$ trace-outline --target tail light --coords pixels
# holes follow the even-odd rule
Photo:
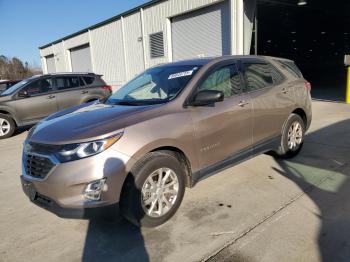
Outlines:
[[[109,91],[111,94],[112,92],[112,86],[106,85],[107,86],[102,86],[102,89]]]
[[[305,85],[306,90],[311,91],[311,90],[312,86],[311,88],[311,83],[307,81],[306,80]]]

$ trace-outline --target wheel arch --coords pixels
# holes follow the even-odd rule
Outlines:
[[[160,146],[148,150],[146,153],[142,154],[143,156],[147,154],[147,153],[159,151],[164,151],[174,155],[179,161],[183,166],[185,171],[185,183],[186,187],[191,187],[192,185],[191,172],[191,165],[190,161],[184,152],[180,148],[173,146]],[[125,190],[125,188],[129,182],[133,180],[133,176],[130,170],[127,174],[124,180],[120,195],[120,199],[124,194]],[[139,157],[135,163],[141,159],[143,157]]]
[[[16,126],[18,126],[18,122],[16,118],[13,113],[9,110],[8,110],[5,108],[0,108],[0,114],[2,114],[7,115],[11,117],[15,123]]]
[[[291,113],[293,113],[300,116],[302,119],[304,123],[306,129],[308,122],[307,116],[305,110],[302,109],[302,108],[298,108],[296,109]]]

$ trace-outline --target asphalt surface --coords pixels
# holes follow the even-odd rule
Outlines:
[[[350,261],[350,106],[342,103],[313,102],[314,119],[303,149],[298,157],[285,161],[277,161],[269,155],[262,155],[229,169],[198,183],[195,188],[186,190],[184,201],[177,214],[169,222],[155,229],[139,229],[122,220],[116,222],[101,220],[74,220],[62,219],[30,203],[22,191],[19,178],[21,171],[21,155],[22,143],[26,136],[26,131],[9,139],[0,141],[0,261],[184,261],[303,261]]]

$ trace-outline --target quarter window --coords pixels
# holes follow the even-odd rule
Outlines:
[[[245,75],[248,91],[253,91],[257,90],[273,85],[273,79],[271,75],[271,73],[269,69],[269,65],[264,63],[244,63],[245,71]]]
[[[224,94],[225,99],[234,95],[240,94],[241,90],[241,81],[239,73],[234,65],[229,65],[220,68],[211,73],[199,87],[198,89],[199,91],[204,90],[213,90],[222,91]]]
[[[296,78],[301,78],[303,77],[302,74],[298,68],[293,61],[283,61],[282,60],[278,61],[278,63],[293,76]]]

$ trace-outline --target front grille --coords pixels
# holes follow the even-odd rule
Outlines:
[[[54,166],[54,165],[49,158],[44,157],[31,154],[26,155],[25,166],[25,170],[27,175],[36,178],[40,179],[44,179]]]

